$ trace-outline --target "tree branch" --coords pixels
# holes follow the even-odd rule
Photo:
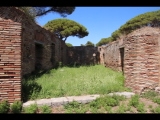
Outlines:
[[[49,12],[53,11],[52,8],[50,9],[40,13],[37,13],[36,16],[41,16],[47,14]]]

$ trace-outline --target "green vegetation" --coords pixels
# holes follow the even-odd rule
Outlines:
[[[22,90],[25,101],[31,99],[51,98],[52,97],[72,96],[75,95],[75,96],[93,94],[106,94],[111,92],[124,91],[128,89],[124,87],[124,77],[121,72],[117,72],[110,69],[111,68],[106,68],[101,65],[97,65],[93,66],[89,66],[71,67],[61,67],[57,69],[53,69],[51,70],[46,74],[41,75],[41,77],[27,78],[29,79],[23,79]]]
[[[39,108],[42,113],[51,113],[52,112],[51,107],[47,106],[48,105],[44,105],[40,107]]]
[[[129,102],[129,106],[130,105],[134,107],[137,107],[139,104],[139,95],[135,95],[133,96],[132,96]]]
[[[143,98],[152,99],[157,96],[159,96],[157,95],[159,94],[154,91],[148,91],[142,94],[142,96]]]
[[[145,113],[146,111],[144,107],[145,107],[144,103],[139,103],[137,106],[137,111],[141,113]]]
[[[135,30],[144,26],[158,27],[160,24],[160,10],[157,11],[149,12],[142,14],[139,15],[133,18],[128,21],[123,25],[119,28],[120,32],[120,33],[124,33],[127,34],[133,31],[134,30]]]
[[[70,43],[64,43],[69,47],[71,47],[74,46]]]
[[[115,106],[118,106],[120,101],[127,99],[121,96],[110,96],[104,95],[106,96],[102,96],[91,102],[87,104],[82,104],[75,101],[69,103],[65,105],[64,106],[65,111],[68,113],[85,113],[89,111],[93,113],[101,113],[106,112],[106,110],[111,113],[112,112],[111,108]]]
[[[22,107],[22,102],[20,101],[13,101],[15,102],[11,105],[11,109],[12,113],[21,113]]]
[[[160,105],[160,97],[156,97],[152,99],[153,101],[154,102]]]
[[[69,36],[75,36],[79,38],[84,38],[82,37],[88,36],[89,33],[86,28],[82,25],[72,20],[66,19],[62,18],[64,19],[55,19],[47,22],[44,26],[44,29],[45,27],[48,31],[49,30],[54,33],[62,40],[66,41]]]
[[[95,44],[90,41],[86,41],[88,42],[84,45],[87,46],[95,46],[93,45]]]
[[[10,109],[10,105],[7,100],[4,100],[0,102],[0,113],[8,113]]]
[[[107,37],[109,38],[103,38],[95,45],[98,46],[99,46],[107,44],[112,41],[112,37]]]
[[[24,108],[24,112],[27,113],[37,113],[38,109],[38,108],[37,104],[32,104],[29,106]]]

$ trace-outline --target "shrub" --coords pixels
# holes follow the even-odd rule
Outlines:
[[[148,91],[144,93],[143,92],[142,97],[149,99],[152,99],[157,96],[159,96],[157,95],[159,94],[154,91]]]
[[[139,103],[137,106],[137,111],[140,112],[145,112],[145,110],[144,105],[145,107],[144,103]]]
[[[64,104],[65,109],[74,108],[79,108],[80,105],[81,104],[76,101],[73,101],[69,103],[65,105]]]
[[[129,102],[129,105],[136,107],[138,106],[139,102],[139,95],[136,95],[132,96]]]
[[[0,113],[8,113],[10,109],[10,105],[7,100],[4,100],[0,102]]]
[[[14,113],[20,113],[22,109],[22,102],[20,101],[15,101],[11,106],[11,111]]]
[[[37,104],[32,104],[28,107],[27,107],[24,109],[25,113],[36,113],[38,109],[38,108]]]
[[[41,112],[44,113],[51,113],[52,111],[50,107],[46,105],[44,105],[40,107]]]
[[[153,97],[153,102],[158,103],[156,104],[160,104],[160,98],[159,97],[155,97],[154,99]]]
[[[152,109],[152,112],[155,113],[160,113],[160,106],[159,106],[154,109]]]

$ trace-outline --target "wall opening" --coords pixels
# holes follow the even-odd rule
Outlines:
[[[53,66],[55,63],[55,44],[52,43],[51,46],[51,62]]]
[[[41,70],[42,69],[42,65],[43,53],[43,45],[38,43],[35,43],[35,70]]]
[[[121,69],[124,75],[124,47],[123,47],[119,49],[120,51],[120,57],[121,65]]]

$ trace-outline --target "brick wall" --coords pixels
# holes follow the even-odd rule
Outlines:
[[[101,63],[105,65],[106,66],[119,71],[123,71],[125,78],[125,86],[131,88],[134,92],[139,93],[139,94],[148,90],[154,90],[157,88],[156,87],[160,86],[160,29],[156,28],[148,27],[143,27],[143,28],[136,30],[129,34],[130,35],[124,36],[119,40],[115,41],[104,46],[99,47],[98,46],[99,52],[101,48],[100,56],[101,58]]]
[[[79,64],[83,65],[88,64],[86,65],[93,64],[94,62],[97,63],[99,62],[99,53],[97,49],[97,47],[87,46],[75,46],[73,47],[69,47],[68,50],[68,64],[72,64],[73,65],[75,63],[81,65]],[[94,53],[96,54],[95,59],[94,59],[93,55]]]
[[[67,63],[66,54],[67,47],[63,41],[59,39],[53,34],[47,30],[38,25],[33,21],[28,18],[23,12],[14,7],[1,7],[0,10],[0,65],[0,100],[7,99],[11,103],[15,100],[21,100],[21,84],[22,76],[26,74],[29,74],[37,69],[47,70],[52,68],[56,66],[56,63],[63,60],[64,63]]]
[[[121,60],[120,48],[124,47],[123,46],[123,39],[119,39],[119,40],[111,42],[112,43],[109,43],[104,46],[98,47],[98,49],[100,52],[100,63],[106,66],[107,67],[109,67],[115,70],[122,71]]]
[[[125,85],[129,87],[134,91],[138,93],[140,93],[148,89],[152,89],[154,90],[157,85],[158,87],[160,76],[159,78],[160,74],[160,53],[159,46],[160,30],[156,28],[146,27],[137,30],[128,35],[127,38],[124,39],[125,47],[124,67],[125,81]]]
[[[21,100],[21,23],[17,22],[17,21],[21,20],[17,17],[16,17],[12,14],[10,14],[10,10],[14,10],[13,9],[8,7],[8,8],[1,7],[0,10],[1,11],[0,14],[0,101],[5,99],[9,101],[11,103],[16,100]],[[14,13],[17,14],[19,13]]]

